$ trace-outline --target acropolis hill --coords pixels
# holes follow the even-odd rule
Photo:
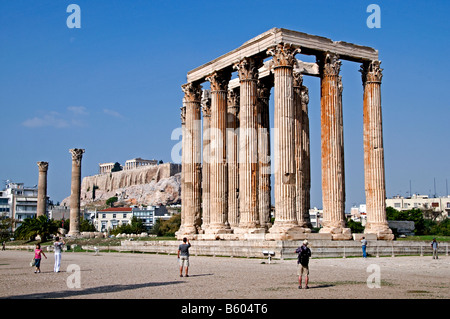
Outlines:
[[[104,171],[97,175],[84,177],[81,186],[81,206],[100,206],[104,205],[107,199],[116,196],[118,197],[118,201],[127,205],[166,205],[180,203],[181,168],[181,164],[166,163],[162,164],[157,164],[127,168],[123,170],[114,172],[106,172]],[[69,197],[62,201],[62,205],[66,204],[69,207]]]

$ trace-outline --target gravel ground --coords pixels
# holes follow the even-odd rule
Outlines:
[[[296,260],[274,260],[269,264],[265,259],[256,259],[217,257],[201,257],[191,256],[189,276],[180,278],[176,255],[116,253],[101,253],[97,256],[93,253],[62,253],[61,273],[53,273],[54,253],[47,253],[48,258],[41,261],[41,273],[35,274],[29,263],[33,256],[32,252],[8,250],[0,252],[0,298],[29,299],[41,298],[58,299],[176,299],[189,297],[191,299],[296,299],[301,298],[316,299],[320,298],[337,299],[448,299],[450,295],[450,257],[442,256],[437,260],[433,260],[431,256],[418,257],[402,257],[310,259],[310,289],[298,289],[296,270]],[[379,288],[369,288],[367,281],[374,285],[378,282],[374,278],[378,273],[381,280]],[[79,273],[66,271],[72,267],[79,267]],[[74,280],[78,274],[79,281]]]

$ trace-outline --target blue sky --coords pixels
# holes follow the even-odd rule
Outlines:
[[[71,160],[69,148],[86,148],[82,168],[82,177],[98,173],[98,162],[121,162],[136,157],[171,161],[171,150],[178,141],[171,140],[172,131],[180,126],[180,108],[183,95],[180,86],[185,83],[187,72],[239,46],[249,39],[274,27],[281,27],[372,47],[378,50],[383,69],[382,97],[387,196],[409,194],[410,180],[413,193],[433,194],[435,178],[437,195],[446,195],[446,180],[450,178],[450,109],[447,97],[450,47],[448,16],[450,12],[450,1],[299,1],[178,1],[56,0],[48,1],[0,0],[0,106],[1,110],[0,183],[7,179],[33,186],[38,183],[37,161],[49,161],[48,194],[56,202],[70,195]],[[353,205],[365,202],[364,192],[362,126],[362,87],[358,64],[344,61],[341,70],[343,85],[347,210]],[[320,146],[320,95],[318,78],[306,77],[305,82],[310,91],[311,158],[312,162],[312,206],[321,207]],[[381,29],[371,29],[366,26],[367,6],[373,3],[381,8]],[[66,24],[68,5],[74,3],[81,7],[81,29],[69,29]],[[312,57],[299,55],[299,59],[314,61]]]

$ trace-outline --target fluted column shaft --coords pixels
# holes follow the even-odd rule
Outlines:
[[[193,83],[188,83],[182,87],[185,94],[186,117],[185,128],[183,136],[184,140],[183,159],[185,161],[181,168],[184,170],[184,198],[185,202],[181,206],[185,206],[183,231],[185,235],[197,234],[201,224],[201,119],[200,115],[201,103],[201,86]]]
[[[211,115],[210,108],[211,102],[210,91],[204,89],[203,94],[202,102],[203,124],[203,153],[202,176],[202,228],[203,230],[209,226],[210,220],[210,126],[210,121]]]
[[[210,149],[211,153],[210,170],[210,225],[204,232],[216,234],[229,232],[228,213],[228,174],[226,145],[227,111],[227,99],[228,83],[231,77],[231,72],[223,71],[217,71],[206,78],[211,83],[211,136]]]
[[[260,227],[258,199],[259,165],[258,160],[258,143],[257,98],[257,89],[258,69],[262,64],[262,60],[254,58],[245,58],[235,65],[238,70],[240,82],[240,126],[239,145],[240,149],[239,160],[239,202],[240,216],[239,225],[240,231],[244,231]]]
[[[304,207],[303,214],[303,220],[306,224],[306,226],[310,228],[312,227],[309,214],[310,204],[311,175],[310,162],[310,143],[309,120],[308,110],[309,96],[309,91],[306,86],[302,85],[301,88],[302,121],[302,154],[301,156],[302,160],[303,182],[303,201]]]
[[[270,221],[271,199],[271,182],[270,139],[270,114],[269,109],[270,91],[273,86],[273,77],[268,77],[263,80],[258,80],[258,152],[259,174],[259,214],[261,227],[268,229],[271,225]]]
[[[382,125],[381,92],[381,88],[382,70],[379,61],[373,61],[362,66],[362,74],[364,90],[363,114],[364,130],[364,169],[366,198],[367,218],[367,222],[365,226],[365,233],[373,233],[377,234],[378,239],[385,239],[392,240],[394,237],[387,223],[385,197],[386,199],[385,182],[384,155]]]
[[[228,181],[228,221],[231,228],[236,228],[239,224],[239,161],[238,163],[239,155],[239,137],[238,130],[240,126],[239,115],[239,90],[228,90],[228,100],[227,111],[228,115],[227,130],[227,137]]]
[[[320,62],[321,66],[321,126],[322,168],[322,186],[323,208],[323,227],[320,232],[336,234],[342,233],[345,226],[345,219],[344,215],[345,211],[344,190],[344,168],[341,127],[342,119],[342,112],[339,93],[339,73],[341,63],[335,54],[326,53]]]
[[[180,228],[177,232],[176,235],[180,234],[182,237],[184,234],[184,227],[185,223],[186,207],[184,204],[186,203],[185,196],[185,177],[184,179],[185,173],[185,165],[186,145],[185,127],[186,121],[186,112],[185,99],[183,99],[183,106],[180,108],[181,112],[180,117],[181,121],[182,133],[182,140],[181,163],[181,201],[181,223]],[[128,164],[127,162],[126,168]]]
[[[48,162],[37,162],[37,164],[39,168],[38,187],[37,210],[37,217],[46,215],[47,207],[47,180]]]
[[[83,149],[70,149],[72,156],[72,169],[71,186],[70,209],[70,226],[68,234],[71,236],[77,236],[80,232],[80,205],[81,183],[81,167],[82,157],[85,150]]]

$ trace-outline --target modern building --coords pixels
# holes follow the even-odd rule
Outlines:
[[[442,197],[430,197],[426,195],[413,194],[411,197],[393,196],[395,197],[386,199],[386,207],[392,207],[395,209],[400,211],[413,209],[414,208],[423,210],[424,212],[428,212],[433,213],[436,220],[441,220],[447,218],[449,214],[450,210],[450,196]],[[425,218],[430,218],[430,216],[425,216]]]
[[[98,231],[104,232],[108,230],[123,225],[131,224],[132,217],[136,217],[142,221],[147,230],[151,230],[156,222],[157,219],[162,219],[166,220],[173,216],[173,213],[169,213],[165,206],[151,206],[147,207],[114,207],[105,209],[97,212],[94,224]]]
[[[22,183],[7,182],[5,190],[0,191],[0,213],[5,216],[12,218],[14,220],[13,231],[18,227],[19,227],[22,221],[27,218],[35,217],[37,212],[37,204],[38,190],[37,186],[27,187]]]

